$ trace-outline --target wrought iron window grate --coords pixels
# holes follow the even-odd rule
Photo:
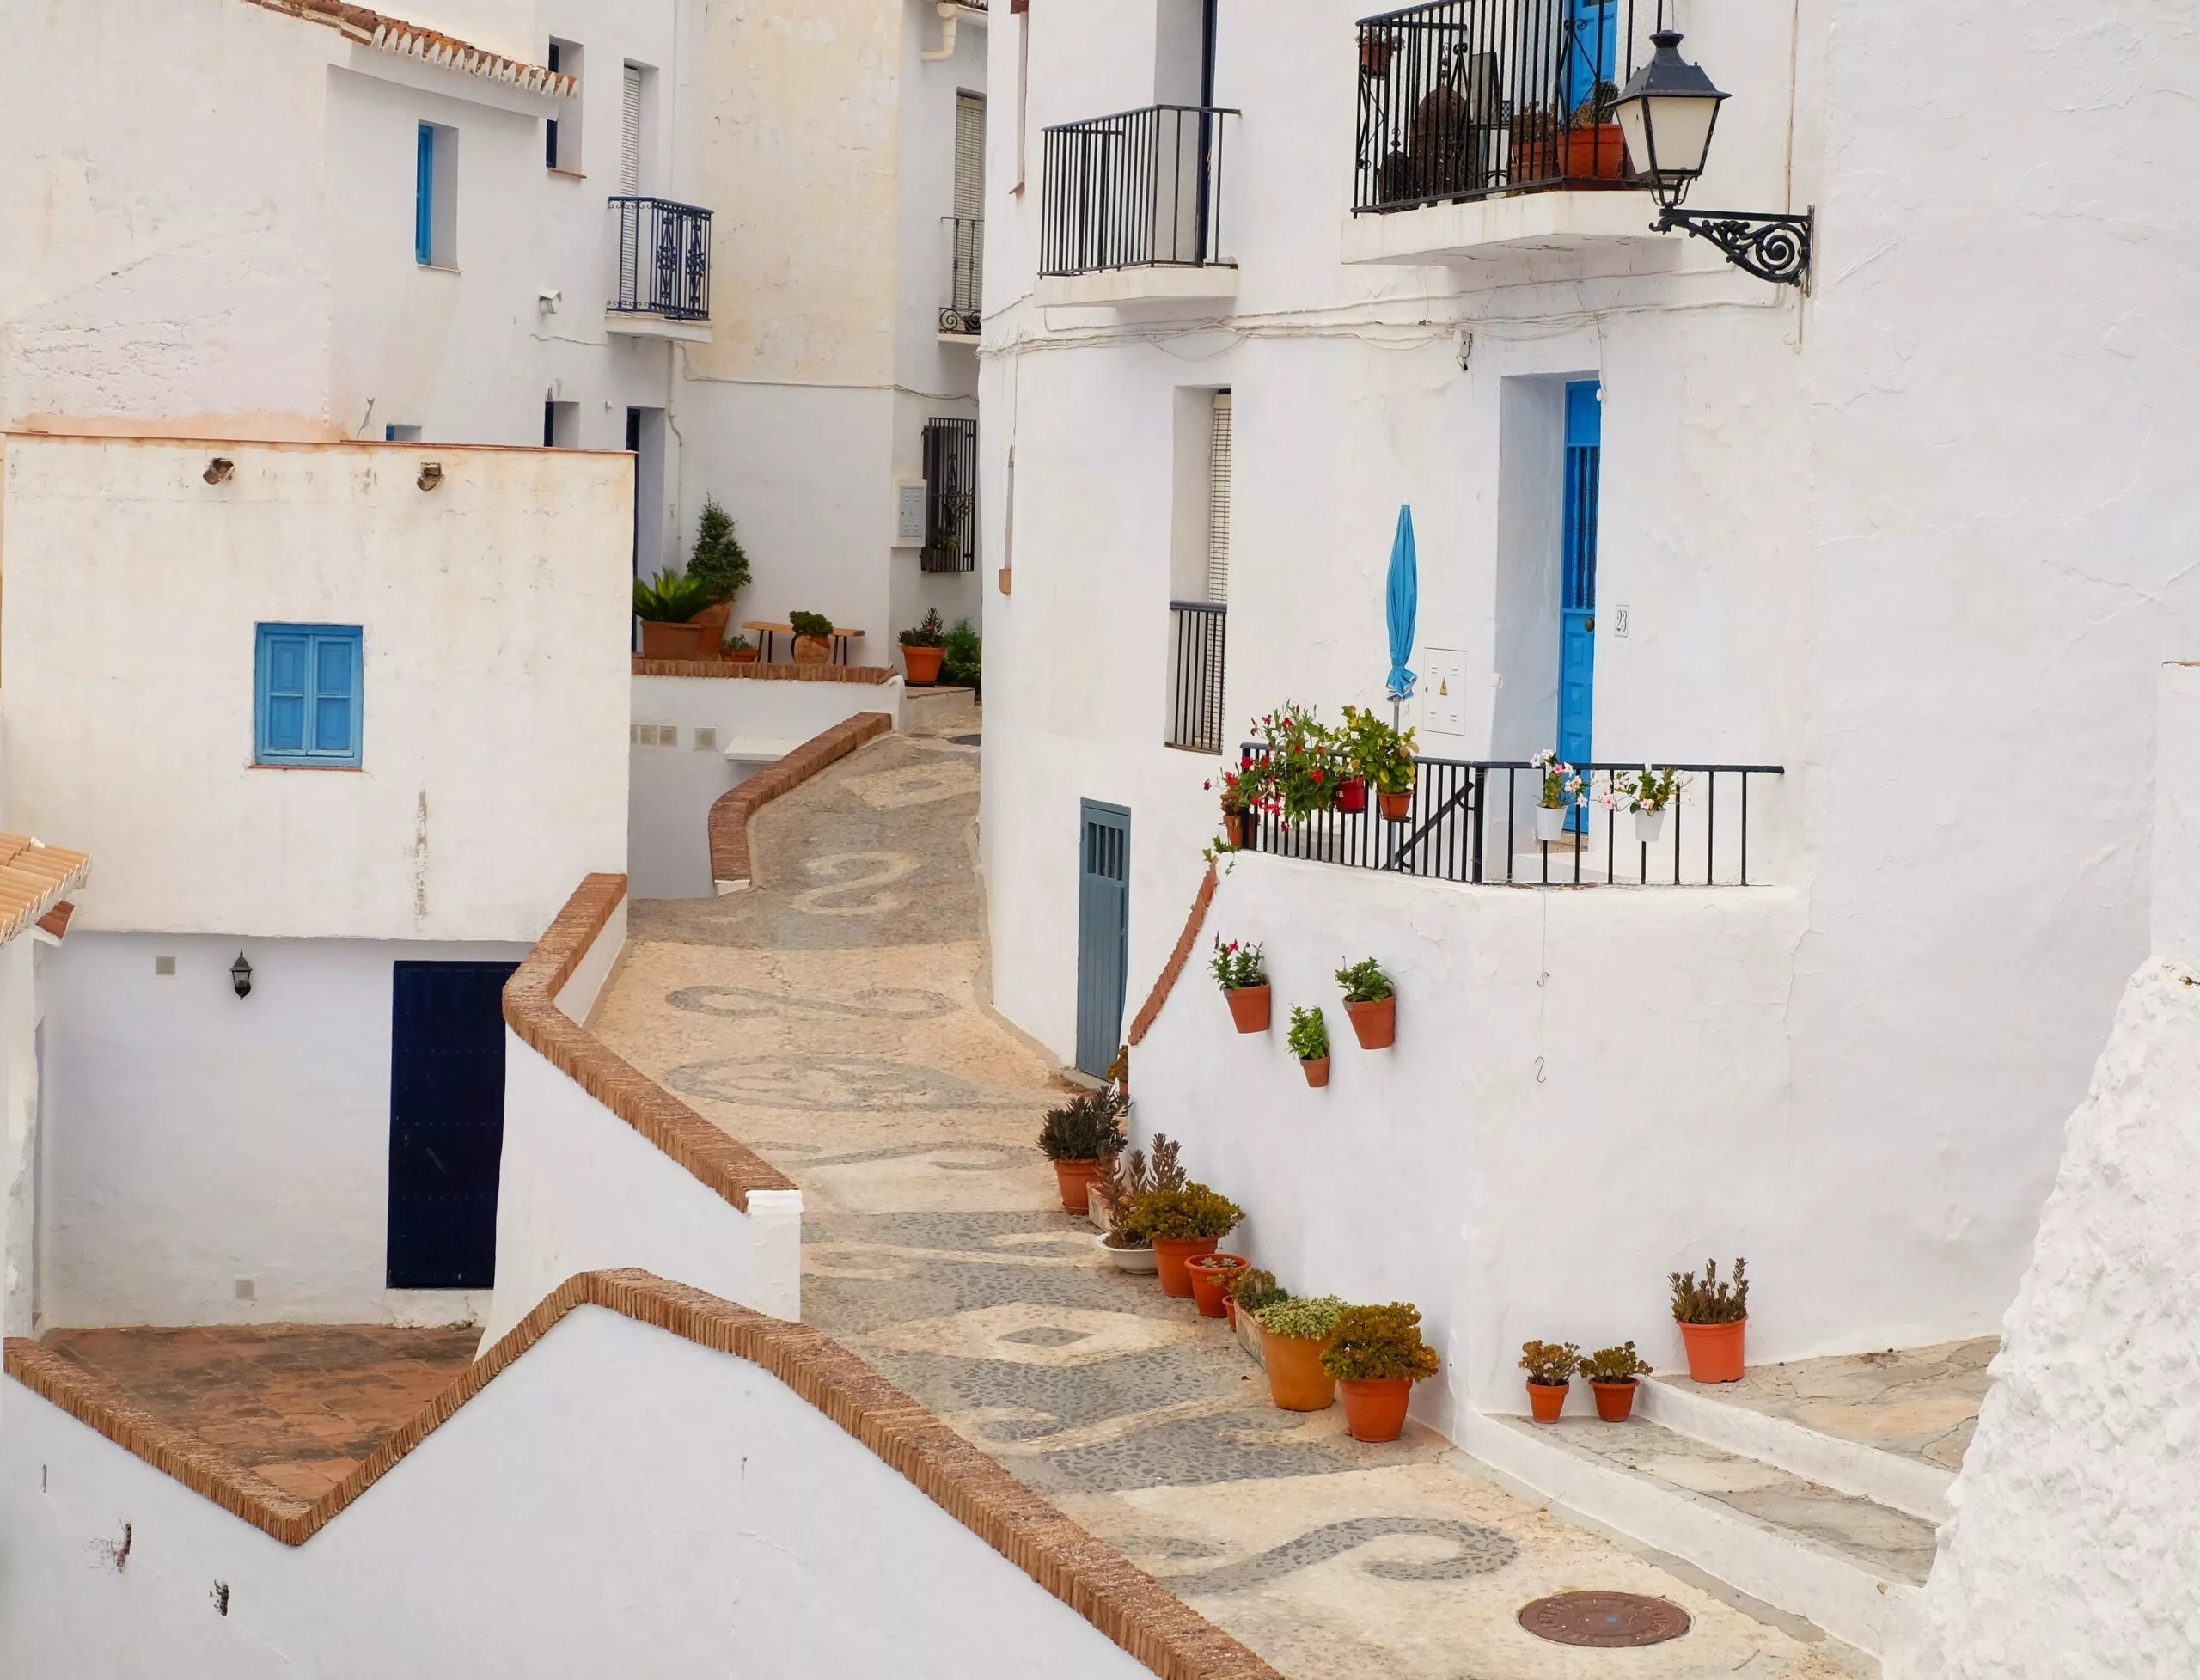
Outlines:
[[[923,461],[926,486],[926,540],[920,553],[920,568],[926,572],[969,572],[975,571],[977,547],[976,496],[977,461],[977,421],[969,418],[937,418],[927,420],[923,435]]]
[[[1170,734],[1166,745],[1216,754],[1222,750],[1226,647],[1226,606],[1221,602],[1170,602],[1174,636]]]

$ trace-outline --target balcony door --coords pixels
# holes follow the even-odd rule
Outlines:
[[[1103,1077],[1120,1047],[1127,981],[1129,810],[1125,808],[1086,799],[1080,802],[1080,873],[1077,963],[1076,1066],[1093,1077]]]
[[[1601,398],[1598,381],[1571,382],[1566,386],[1561,571],[1561,638],[1556,749],[1561,761],[1578,765],[1592,758],[1596,591],[1601,438]],[[1569,819],[1569,828],[1584,828],[1586,812],[1577,809]]]
[[[1593,96],[1598,82],[1619,82],[1618,27],[1620,6],[1617,0],[1566,0],[1561,71],[1562,100],[1569,113]]]

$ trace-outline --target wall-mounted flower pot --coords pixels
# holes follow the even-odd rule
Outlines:
[[[1631,1414],[1639,1383],[1635,1378],[1620,1382],[1592,1381],[1598,1417],[1607,1422],[1626,1421]]]
[[[1564,840],[1569,808],[1565,806],[1555,807],[1537,806],[1535,814],[1535,832],[1538,840],[1546,843],[1553,843]]]
[[[641,626],[641,657],[652,659],[688,660],[699,658],[703,629],[696,624],[643,620]]]
[[[1117,1269],[1135,1274],[1152,1274],[1158,1269],[1158,1255],[1151,1246],[1121,1249],[1112,1246],[1104,1235],[1095,1238],[1096,1244]]]
[[[908,683],[913,686],[932,686],[937,683],[944,651],[944,646],[923,646],[903,644],[902,652]]]
[[[1384,791],[1378,796],[1381,815],[1387,821],[1393,822],[1404,822],[1411,815],[1414,797],[1411,790],[1397,792]]]
[[[1370,1443],[1395,1442],[1402,1432],[1410,1397],[1411,1378],[1397,1377],[1366,1379],[1342,1379],[1340,1385],[1342,1391],[1348,1433],[1356,1440]]]
[[[1363,76],[1374,80],[1388,76],[1396,45],[1389,37],[1370,35],[1361,37],[1359,46],[1360,71]]]
[[[1296,1411],[1319,1411],[1335,1403],[1335,1381],[1320,1363],[1334,1338],[1315,1340],[1278,1336],[1262,1329],[1262,1355],[1274,1402],[1280,1408]]]
[[[1223,822],[1225,842],[1231,849],[1242,849],[1244,843],[1245,816],[1243,812],[1224,811]]]
[[[1531,1416],[1534,1421],[1541,1423],[1555,1422],[1560,1419],[1570,1391],[1570,1384],[1543,1384],[1530,1382],[1525,1384],[1530,1400]]]
[[[1271,987],[1264,983],[1258,986],[1229,989],[1225,993],[1237,1031],[1242,1034],[1262,1033],[1268,1030],[1271,1018]]]
[[[1210,1237],[1174,1238],[1155,1237],[1152,1246],[1158,1260],[1157,1270],[1164,1295],[1184,1298],[1193,1298],[1194,1292],[1187,1262],[1195,1256],[1212,1254],[1216,1250],[1219,1238]]]
[[[1661,837],[1666,814],[1665,810],[1638,810],[1633,812],[1635,837],[1640,844],[1656,844]]]
[[[831,656],[831,640],[829,637],[798,635],[793,639],[793,662],[798,664],[822,664],[829,663]]]
[[[1394,994],[1374,1001],[1358,1002],[1348,1001],[1344,1006],[1360,1048],[1370,1051],[1390,1048],[1395,1043],[1396,998]]]
[[[1745,1373],[1744,1348],[1746,1318],[1726,1323],[1706,1324],[1680,1323],[1691,1379],[1700,1383],[1712,1384],[1739,1381]]]
[[[1225,1288],[1233,1273],[1245,1268],[1250,1263],[1245,1256],[1216,1252],[1191,1257],[1186,1263],[1193,1295],[1201,1316],[1225,1319],[1229,1315],[1229,1302]]]
[[[1337,789],[1336,807],[1341,813],[1354,814],[1365,812],[1367,802],[1367,785],[1364,778],[1354,777],[1341,782]]]
[[[1053,1163],[1064,1212],[1084,1216],[1088,1213],[1091,1190],[1099,1175],[1099,1164],[1097,1159],[1056,1160]]]
[[[1307,1083],[1311,1088],[1324,1088],[1329,1083],[1331,1059],[1327,1055],[1317,1058],[1301,1058],[1301,1064]]]

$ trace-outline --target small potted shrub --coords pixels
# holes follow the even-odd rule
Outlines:
[[[1250,1267],[1245,1256],[1219,1252],[1194,1255],[1185,1262],[1195,1304],[1201,1316],[1225,1319],[1229,1313],[1228,1284],[1232,1275]]]
[[[1107,1221],[1107,1231],[1095,1241],[1117,1269],[1139,1274],[1153,1274],[1158,1261],[1151,1243],[1133,1227],[1132,1219],[1138,1200],[1155,1188],[1154,1177],[1144,1152],[1134,1149],[1128,1152],[1115,1152],[1103,1157],[1096,1186]],[[1157,1158],[1166,1150],[1168,1167],[1176,1172],[1176,1145],[1163,1134],[1154,1139]]]
[[[1526,1383],[1533,1420],[1542,1423],[1555,1422],[1561,1417],[1570,1388],[1571,1380],[1581,1364],[1578,1344],[1555,1344],[1537,1341],[1524,1342],[1519,1365],[1527,1373]]]
[[[1242,1034],[1267,1032],[1271,1021],[1271,991],[1264,964],[1262,945],[1234,940],[1225,943],[1216,935],[1209,968],[1224,992],[1237,1031]]]
[[[1115,1090],[1082,1092],[1045,1115],[1038,1142],[1042,1152],[1054,1164],[1064,1211],[1082,1216],[1089,1211],[1091,1187],[1098,1180],[1102,1158],[1121,1152],[1127,1141],[1120,1122],[1124,1106]]]
[[[1613,779],[1610,798],[1616,809],[1622,806],[1633,815],[1635,838],[1641,845],[1654,844],[1660,839],[1668,809],[1677,801],[1683,779],[1671,767],[1660,770],[1647,765],[1640,772],[1619,773]]]
[[[1228,1304],[1228,1317],[1234,1329],[1241,1314],[1247,1317],[1274,1301],[1288,1298],[1287,1292],[1280,1288],[1272,1272],[1250,1267],[1230,1273],[1223,1285]]]
[[[798,664],[828,663],[831,657],[831,639],[834,627],[830,617],[812,612],[796,611],[790,613],[789,620],[793,634],[793,660]]]
[[[1748,1284],[1744,1258],[1733,1262],[1732,1283],[1719,1280],[1715,1262],[1707,1261],[1703,1284],[1698,1285],[1694,1272],[1670,1274],[1673,1315],[1681,1329],[1692,1380],[1709,1384],[1739,1381],[1745,1373],[1744,1347],[1747,1314]]]
[[[736,632],[731,638],[723,644],[720,650],[720,657],[734,663],[756,663],[759,658],[759,650],[745,633]]]
[[[1267,785],[1266,761],[1253,761],[1250,757],[1237,769],[1225,768],[1221,771],[1219,794],[1226,846],[1231,850],[1241,850],[1244,846],[1249,814],[1262,796]],[[1218,791],[1216,780],[1211,777],[1202,785],[1207,791]]]
[[[981,639],[967,618],[958,619],[946,632],[940,679],[947,684],[971,688],[975,698],[982,700]]]
[[[1299,1058],[1308,1084],[1317,1089],[1327,1086],[1330,1065],[1330,1046],[1323,1011],[1319,1008],[1294,1007],[1292,1011],[1286,1039],[1292,1054]]]
[[[1537,805],[1534,818],[1537,841],[1547,844],[1564,840],[1568,821],[1574,810],[1587,803],[1583,779],[1572,766],[1557,761],[1554,751],[1547,748],[1536,754],[1531,764],[1541,775]]]
[[[1335,1380],[1322,1364],[1345,1303],[1331,1296],[1308,1299],[1284,1299],[1262,1307],[1255,1316],[1262,1329],[1262,1357],[1274,1403],[1283,1410],[1320,1411],[1335,1402]]]
[[[908,682],[913,686],[932,686],[937,683],[944,654],[945,630],[938,610],[930,609],[919,626],[901,632],[898,638],[903,651]]]
[[[699,516],[698,533],[687,565],[687,574],[709,586],[714,601],[728,602],[751,581],[750,560],[736,533],[736,522],[712,496],[706,496]]]
[[[1392,1047],[1396,1039],[1396,997],[1392,983],[1374,958],[1366,958],[1335,971],[1335,980],[1343,987],[1346,1011],[1361,1048],[1374,1051]]]
[[[1402,1428],[1413,1383],[1434,1373],[1439,1366],[1439,1356],[1424,1341],[1420,1330],[1421,1314],[1412,1304],[1393,1303],[1384,1305],[1350,1306],[1338,1315],[1330,1345],[1321,1359],[1323,1369],[1339,1382],[1343,1392],[1348,1433],[1357,1440],[1373,1443],[1396,1441]]]
[[[1577,1365],[1580,1374],[1591,1383],[1599,1418],[1607,1422],[1626,1421],[1631,1414],[1640,1378],[1652,1373],[1652,1367],[1639,1359],[1633,1341],[1581,1357]]]
[[[667,568],[660,571],[653,583],[637,578],[632,584],[632,610],[641,623],[641,657],[657,659],[694,659],[700,657],[704,627],[691,621],[712,603],[710,584]]]
[[[1404,822],[1410,814],[1415,773],[1413,758],[1414,730],[1400,730],[1384,722],[1370,710],[1346,706],[1341,742],[1353,776],[1376,789],[1382,816],[1390,822]]]
[[[1208,1187],[1195,1182],[1173,1188],[1155,1188],[1137,1200],[1131,1216],[1131,1227],[1152,1244],[1158,1258],[1158,1271],[1164,1294],[1189,1299],[1194,1292],[1186,1262],[1194,1255],[1214,1253],[1219,1240],[1244,1219],[1243,1209]]]

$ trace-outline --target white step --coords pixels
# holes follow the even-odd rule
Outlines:
[[[1465,1451],[1542,1494],[1554,1505],[1686,1560],[1742,1591],[1810,1621],[1833,1636],[1877,1657],[1908,1637],[1916,1612],[1916,1598],[1934,1557],[1935,1530],[1912,1514],[1824,1485],[1755,1457],[1729,1451],[1642,1419],[1610,1425],[1587,1416],[1542,1426],[1516,1415],[1472,1414],[1459,1444]]]

